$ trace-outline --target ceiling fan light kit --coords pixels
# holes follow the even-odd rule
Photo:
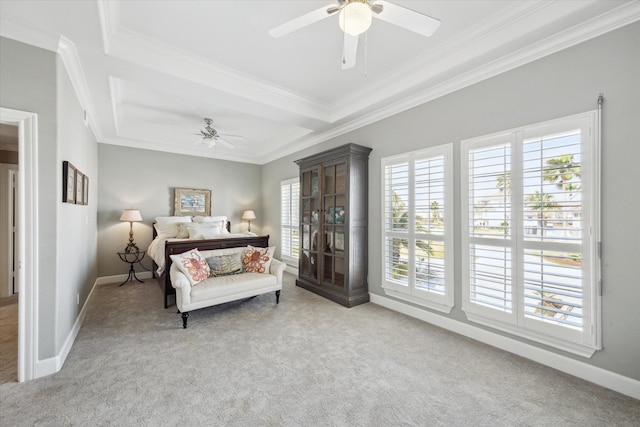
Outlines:
[[[339,17],[339,25],[342,31],[350,35],[355,36],[365,32],[370,28],[372,20],[372,11],[369,5],[361,1],[357,0],[350,2],[340,10]]]
[[[217,143],[221,143],[229,148],[235,148],[235,146],[221,138],[221,134],[218,133],[216,129],[211,126],[213,124],[213,120],[209,118],[204,118],[206,125],[204,129],[200,131],[201,139],[195,142],[195,144],[201,143],[205,143],[208,148],[213,148]],[[242,138],[240,135],[225,135],[228,136]]]
[[[383,0],[337,0],[337,5],[328,7],[324,6],[276,27],[269,31],[272,37],[278,38],[334,15],[339,11],[339,27],[345,33],[342,60],[342,69],[354,68],[356,61],[358,41],[359,35],[366,32],[371,26],[373,17],[414,32],[423,36],[431,36],[436,30],[440,24],[439,20],[426,15]]]

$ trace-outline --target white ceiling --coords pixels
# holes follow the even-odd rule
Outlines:
[[[390,1],[441,20],[442,24],[432,37],[427,38],[376,19],[365,37],[360,36],[356,68],[341,70],[342,35],[335,15],[279,39],[270,38],[267,30],[335,1],[162,1],[140,0],[31,1],[1,0],[0,5],[0,35],[60,52],[98,141],[104,143],[262,164],[347,132],[640,19],[640,2],[635,0],[485,1]],[[243,139],[228,138],[236,149],[194,143],[206,117],[212,118],[219,133],[243,135]]]

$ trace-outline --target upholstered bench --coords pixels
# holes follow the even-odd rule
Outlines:
[[[282,287],[282,277],[286,264],[273,258],[273,247],[267,248],[256,248],[249,246],[205,251],[200,251],[196,249],[177,255],[172,255],[172,265],[170,270],[171,284],[176,290],[176,304],[182,316],[183,322],[183,328],[187,328],[187,321],[190,311],[232,301],[251,297],[274,291],[277,305]]]

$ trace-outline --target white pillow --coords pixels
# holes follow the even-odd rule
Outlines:
[[[226,224],[227,218],[228,217],[224,216],[194,216],[192,220],[193,222],[198,223],[219,222],[225,222]]]
[[[189,223],[185,222],[186,223],[178,223],[176,224],[178,232],[177,233],[176,238],[179,238],[188,239],[189,237],[187,226],[193,223]]]
[[[189,239],[193,240],[196,239],[210,239],[223,234],[221,222],[214,222],[212,223],[194,223],[186,225],[187,230],[189,235]]]
[[[170,257],[172,261],[187,278],[192,286],[208,278],[210,273],[210,267],[206,260],[196,248],[178,255],[171,255]]]
[[[229,232],[226,227],[227,227],[227,216],[196,216],[192,218],[194,223],[205,224],[210,224],[214,223],[219,224],[221,230],[221,234],[229,234]]]
[[[173,238],[177,237],[178,233],[177,223],[191,223],[191,216],[169,216],[167,217],[156,217],[154,227],[156,230],[158,237],[162,239]]]
[[[273,259],[273,255],[275,251],[275,247],[261,248],[248,245],[243,255],[242,260],[243,267],[246,272],[254,272],[258,273],[269,274],[270,265]]]
[[[154,219],[156,223],[160,223],[164,224],[171,223],[188,222],[192,222],[192,217],[190,216],[159,216]]]

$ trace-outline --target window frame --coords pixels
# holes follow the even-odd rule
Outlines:
[[[448,143],[408,153],[381,158],[381,215],[383,226],[381,244],[381,269],[382,287],[386,295],[418,305],[449,314],[454,305],[454,288],[455,280],[454,257],[455,246],[454,233],[454,194],[453,171],[454,166],[453,153],[453,143]],[[444,243],[444,271],[445,275],[444,294],[438,294],[421,290],[415,286],[415,266],[414,245],[409,245],[409,276],[407,285],[401,285],[387,279],[386,239],[390,237],[406,239],[410,241],[430,239],[434,237]],[[443,232],[440,236],[415,231],[415,185],[414,168],[416,161],[432,159],[443,156],[444,176],[444,204],[443,208],[444,216]],[[409,196],[408,205],[410,226],[406,233],[387,230],[386,193],[387,189],[386,174],[386,167],[399,164],[409,162]]]
[[[280,183],[280,225],[281,247],[281,256],[283,261],[290,265],[297,267],[299,258],[294,255],[294,247],[293,231],[298,231],[298,253],[300,250],[300,213],[299,209],[300,181],[299,177],[296,177],[283,180]],[[287,187],[289,194],[289,198],[290,202],[288,208],[288,214],[291,224],[285,225],[283,221],[284,214],[283,210],[284,201],[282,197],[285,185]],[[290,230],[291,237],[289,242],[289,246],[291,249],[291,253],[285,253],[286,246],[284,245],[285,233],[285,229]],[[298,195],[297,200],[293,200],[293,186],[298,185]]]
[[[600,144],[599,117],[597,110],[521,127],[507,131],[461,141],[460,171],[461,175],[461,238],[462,308],[469,320],[478,323],[585,357],[591,357],[595,351],[601,349],[601,318],[600,259],[597,251],[600,240]],[[533,244],[525,240],[524,226],[523,149],[525,141],[577,128],[581,129],[581,218],[583,222],[580,246],[584,265],[582,269],[582,330],[577,330],[526,317],[524,305],[524,252],[536,246],[553,252],[554,243],[544,242]],[[480,305],[471,301],[471,245],[479,239],[470,235],[470,152],[479,148],[499,145],[506,140],[510,145],[510,202],[511,227],[509,244],[498,244],[502,239],[489,243],[501,247],[509,247],[511,251],[511,313],[503,312]]]

